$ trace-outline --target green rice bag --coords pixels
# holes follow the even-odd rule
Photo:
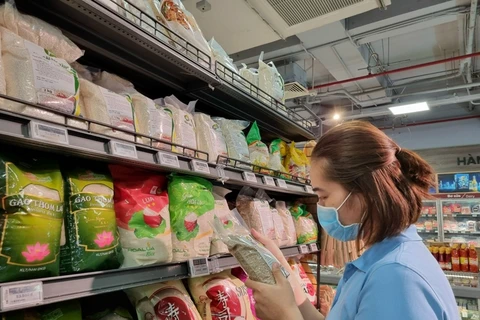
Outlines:
[[[213,210],[215,205],[215,201],[212,192],[212,184],[206,180],[198,177],[172,175],[168,188],[169,200],[169,205],[172,233],[173,261],[185,261],[192,258],[209,256],[211,239],[213,235],[213,230],[211,225],[214,215]]]
[[[53,304],[24,310],[11,312],[4,315],[2,320],[82,320],[82,315],[81,308],[80,304],[78,300],[74,300]]]
[[[62,220],[64,213],[64,195],[63,180],[57,163],[54,159],[42,158],[34,159],[19,153],[15,155],[0,153],[0,196],[2,200],[0,208],[0,282],[55,276],[59,275],[59,264],[58,257],[60,244]]]
[[[250,157],[251,162],[256,165],[263,167],[267,167],[269,163],[269,159],[270,157],[268,148],[266,144],[262,142],[259,129],[256,120],[252,125],[247,135],[246,140],[247,140]]]
[[[66,244],[62,249],[62,271],[67,273],[93,271],[118,268],[123,261],[123,255],[120,246],[113,201],[113,182],[106,168],[102,167],[91,170],[74,166],[63,171],[66,182],[66,198],[68,202],[65,217],[65,231],[67,240]]]

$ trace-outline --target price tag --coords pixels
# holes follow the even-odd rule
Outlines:
[[[111,154],[114,155],[118,156],[131,158],[138,159],[138,155],[137,154],[135,145],[127,143],[116,141],[110,141],[109,144],[109,149]]]
[[[457,214],[452,214],[452,217],[457,217]]]
[[[264,176],[262,178],[264,184],[270,186],[276,186],[274,179],[272,177]]]
[[[312,187],[310,185],[306,185],[305,187],[305,191],[308,193],[314,194],[312,193],[314,193]]]
[[[276,179],[277,186],[281,188],[288,189],[288,187],[285,180],[281,179]]]
[[[33,283],[26,284],[6,286],[1,287],[1,310],[9,309],[10,308],[23,306],[36,305],[43,302],[43,291],[42,282],[31,282]]]
[[[197,277],[207,275],[209,275],[209,269],[208,262],[207,258],[195,258],[197,259],[192,259],[188,260],[188,263],[191,277]]]
[[[222,271],[220,268],[219,263],[219,261],[217,257],[211,257],[209,261],[209,270],[210,274],[213,274],[218,273]]]
[[[207,162],[196,160],[192,160],[191,163],[191,167],[194,172],[201,173],[210,174],[210,170]]]
[[[251,172],[243,172],[242,175],[244,180],[248,182],[257,183],[257,179],[255,174]]]
[[[472,217],[477,217],[477,214],[472,214]]]
[[[29,126],[30,137],[34,139],[44,140],[45,141],[58,143],[67,145],[69,144],[68,135],[68,130],[62,127],[44,123],[32,121],[30,121]]]
[[[313,243],[309,245],[310,249],[310,252],[316,252],[318,251],[318,247],[316,243]]]
[[[302,254],[307,254],[309,253],[309,249],[307,245],[303,244],[305,245],[300,245],[299,248],[299,252]]]
[[[465,231],[460,231],[461,235],[462,234],[468,233]]]
[[[157,159],[160,164],[166,166],[178,168],[180,167],[179,161],[177,156],[176,155],[160,152],[158,152],[157,155]]]

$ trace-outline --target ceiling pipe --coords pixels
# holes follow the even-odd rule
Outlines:
[[[470,55],[473,51],[474,39],[476,25],[478,0],[472,0],[471,3],[469,20],[468,31],[468,37],[466,49],[465,53]],[[467,83],[472,83],[472,58],[467,58],[462,63],[461,70],[466,69]]]
[[[319,89],[347,83],[363,80],[374,78],[380,76],[408,71],[427,67],[454,61],[466,59],[478,56],[480,56],[480,52],[473,53],[434,61],[420,64],[406,67],[397,69],[389,70],[382,72],[348,79],[321,84],[314,87],[314,89]]]
[[[406,127],[409,127],[425,125],[448,122],[465,120],[470,119],[480,118],[480,115],[471,115],[473,116],[456,117],[458,118],[444,119],[434,120],[418,122],[402,125],[394,128],[399,129]],[[377,127],[381,130],[388,130],[392,129],[392,126],[386,126],[382,127]]]

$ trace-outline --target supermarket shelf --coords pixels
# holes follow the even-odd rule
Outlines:
[[[445,234],[458,234],[475,235],[480,235],[480,232],[463,231],[452,231],[444,230]]]
[[[342,276],[342,275],[337,274],[333,274],[321,273],[320,276],[320,284],[338,285],[339,282]]]
[[[445,217],[443,218],[451,218],[449,217],[458,218],[479,218],[480,216],[480,214],[447,214],[443,216]]]
[[[136,23],[119,14],[114,8],[118,6],[114,0],[48,0],[44,1],[28,0],[16,0],[20,10],[39,17],[63,30],[66,35],[86,51],[85,60],[107,70],[124,71],[121,75],[136,83],[144,85],[143,91],[158,95],[178,94],[200,99],[196,109],[215,115],[258,122],[265,140],[272,140],[279,137],[288,141],[293,140],[299,141],[316,138],[311,127],[318,127],[318,118],[309,112],[313,120],[304,119],[300,114],[300,110],[288,110],[288,112],[279,112],[275,105],[268,105],[225,80],[219,78],[216,72],[216,66],[208,54],[201,51],[169,30],[170,35],[166,35],[171,43],[164,42],[157,36],[166,33],[161,25],[144,13],[128,12],[135,17]],[[152,80],[147,84],[146,79]]]
[[[417,230],[418,233],[429,234],[437,234],[438,232],[438,230]]]
[[[182,263],[160,265],[95,272],[65,276],[37,279],[0,284],[0,288],[14,286],[27,287],[33,283],[42,282],[43,300],[35,305],[43,305],[63,301],[116,291],[171,280],[187,278],[190,276],[188,264],[184,262]],[[224,270],[239,266],[238,261],[231,256],[217,258],[220,270]],[[281,249],[285,256],[288,257],[299,255],[299,246],[294,246]],[[16,307],[0,310],[2,312],[16,310],[34,306],[34,305],[20,305]]]
[[[203,177],[215,181],[220,181],[229,186],[242,186],[246,185],[282,194],[298,195],[308,197],[317,196],[307,191],[307,185],[294,181],[286,181],[286,188],[268,185],[262,180],[262,174],[255,174],[255,182],[249,182],[244,179],[243,172],[237,168],[224,167],[213,163],[208,163],[208,173],[196,171],[192,164],[204,153],[190,149],[191,154],[197,152],[197,159],[184,155],[189,151],[186,147],[181,154],[155,149],[145,145],[117,139],[64,125],[37,119],[8,111],[0,110],[0,142],[51,152],[82,157],[88,159],[131,165],[147,169],[165,172],[175,172]],[[67,130],[68,144],[57,143],[32,137],[30,127],[32,122],[52,125]],[[114,154],[109,146],[112,141],[125,143],[135,149],[137,158],[131,158]],[[162,164],[159,158],[159,152],[173,156],[178,159],[178,168]],[[220,174],[219,167],[223,167],[222,174]],[[37,108],[46,108],[41,106]],[[132,136],[136,134],[132,132]]]
[[[422,214],[420,217],[423,218],[432,218],[437,219],[437,215]]]

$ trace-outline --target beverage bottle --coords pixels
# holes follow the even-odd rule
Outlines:
[[[439,248],[437,247],[433,247],[432,252],[432,253],[434,257],[437,261],[438,263],[439,259]]]
[[[460,261],[461,271],[466,272],[470,271],[469,270],[468,261],[468,254],[467,245],[462,243],[459,254],[460,256]]]
[[[452,248],[448,247],[445,250],[445,270],[449,271],[452,270],[452,256],[451,251],[452,253]]]
[[[445,250],[445,246],[444,248],[443,246],[439,248],[439,259],[438,259],[440,266],[442,270],[446,270]]]
[[[479,272],[478,261],[477,251],[476,250],[475,245],[471,244],[470,246],[469,253],[469,271],[472,272],[477,273]]]
[[[455,271],[459,271],[461,270],[459,254],[458,245],[456,244],[454,244],[452,248],[451,256],[452,258],[452,270]]]

